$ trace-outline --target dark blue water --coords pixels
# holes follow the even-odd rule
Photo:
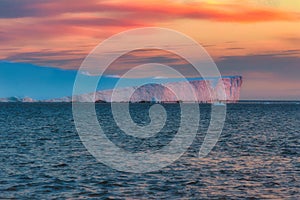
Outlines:
[[[228,105],[226,123],[219,141],[208,157],[201,159],[197,158],[199,149],[209,122],[210,112],[210,106],[201,104],[201,121],[198,135],[193,144],[183,156],[171,165],[159,171],[143,174],[135,174],[116,171],[100,163],[85,149],[76,132],[72,115],[71,104],[34,104],[2,103],[0,107],[0,199],[6,198],[37,199],[61,198],[132,199],[254,199],[300,199],[300,105],[292,104],[242,104]],[[148,141],[142,141],[125,136],[112,121],[108,103],[96,105],[98,116],[105,122],[107,136],[113,141],[127,150],[134,152],[145,150],[158,149],[169,142],[176,133],[178,126],[178,105],[165,105],[168,112],[168,121],[161,133]],[[145,104],[131,105],[132,119],[141,124],[150,122],[147,114],[149,106]]]

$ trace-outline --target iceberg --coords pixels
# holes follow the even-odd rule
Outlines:
[[[48,100],[47,102],[121,102],[130,102],[134,103],[141,102],[159,102],[163,103],[182,102],[212,103],[218,102],[235,103],[240,99],[240,91],[242,84],[242,76],[227,76],[229,77],[213,78],[208,78],[199,80],[183,81],[158,84],[151,83],[138,87],[139,86],[121,88],[110,90],[105,90],[69,97],[60,98]]]
[[[45,100],[35,100],[29,97],[20,98],[18,97],[0,98],[0,102],[94,102],[98,103],[113,102],[129,102],[136,103],[140,102],[171,103],[187,102],[206,103],[236,103],[240,98],[240,92],[243,80],[241,76],[228,76],[219,78],[192,79],[187,81],[183,81],[160,83],[151,83],[140,86],[125,87],[116,89],[100,90],[95,92],[77,95],[75,96],[69,96]]]

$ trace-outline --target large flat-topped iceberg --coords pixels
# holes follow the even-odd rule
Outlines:
[[[128,87],[112,90],[97,91],[96,93],[90,93],[76,96],[50,100],[53,102],[67,102],[71,101],[80,102],[192,102],[205,103],[220,102],[218,101],[233,103],[238,101],[240,96],[240,91],[242,83],[242,76],[228,76],[228,77],[193,80],[186,82],[182,81],[178,82],[173,82],[161,84],[148,84],[138,87]]]

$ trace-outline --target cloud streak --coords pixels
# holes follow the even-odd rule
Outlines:
[[[15,0],[2,0],[0,3],[0,18],[13,18],[36,17],[50,17],[73,13],[108,13],[121,15],[124,17],[147,20],[153,19],[168,20],[171,18],[182,18],[201,19],[217,21],[242,22],[258,22],[262,21],[293,20],[299,20],[299,13],[293,13],[284,11],[274,8],[268,8],[253,6],[246,4],[216,4],[212,5],[204,1],[196,3],[179,3],[175,1],[166,0],[149,2],[141,1],[137,2],[127,1],[112,2],[106,1],[100,1],[92,0],[87,3],[85,1],[75,0],[70,5],[70,1],[64,0],[56,1],[46,0],[42,1],[36,0],[19,1]]]

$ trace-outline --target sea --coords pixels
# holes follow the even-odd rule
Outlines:
[[[223,130],[218,141],[210,153],[204,158],[198,157],[200,147],[203,142],[210,121],[211,111],[211,105],[200,104],[200,120],[197,134],[192,144],[182,156],[172,163],[159,170],[145,173],[135,173],[119,171],[98,161],[86,148],[77,133],[73,117],[71,103],[0,103],[0,199],[296,199],[300,199],[300,104],[296,102],[279,103],[269,102],[245,102],[234,104],[227,104],[226,118]],[[177,133],[180,122],[180,106],[176,104],[164,104],[165,109],[168,116],[164,127],[154,136],[150,138],[137,139],[124,133],[114,121],[109,103],[100,103],[95,105],[97,115],[100,126],[105,126],[105,133],[110,140],[128,152],[155,151],[170,143]],[[149,112],[150,104],[130,104],[130,113],[132,120],[138,124],[150,124]]]

